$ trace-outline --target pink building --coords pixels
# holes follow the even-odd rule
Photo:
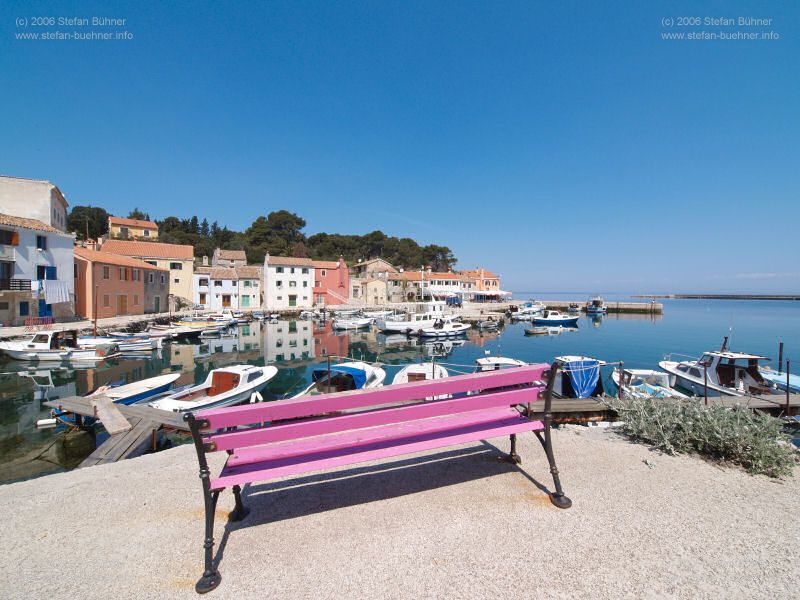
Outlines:
[[[314,269],[314,286],[313,290],[315,306],[323,306],[343,304],[348,303],[349,287],[349,271],[342,257],[337,261],[312,261]]]

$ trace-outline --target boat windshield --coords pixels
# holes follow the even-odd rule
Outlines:
[[[711,366],[713,362],[713,358],[712,356],[708,354],[704,354],[698,362],[697,361],[698,366],[704,367],[709,367]]]

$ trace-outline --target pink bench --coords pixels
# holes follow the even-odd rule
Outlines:
[[[186,415],[197,451],[205,502],[205,570],[196,587],[198,593],[207,593],[219,585],[222,577],[213,564],[213,529],[216,504],[220,492],[231,487],[235,498],[235,508],[229,517],[233,522],[243,519],[249,511],[242,503],[241,488],[244,484],[418,452],[507,435],[511,436],[509,460],[520,463],[516,450],[516,433],[535,432],[546,452],[555,487],[550,500],[559,508],[568,508],[572,503],[563,493],[553,455],[550,434],[550,403],[553,379],[546,364],[541,364],[371,389],[304,397],[295,399],[208,410]],[[228,458],[220,473],[212,478],[206,458],[207,452],[227,451]],[[545,402],[543,421],[534,420],[530,404],[543,398]],[[546,392],[543,379],[549,380]]]

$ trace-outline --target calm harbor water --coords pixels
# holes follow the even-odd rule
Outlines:
[[[463,341],[424,342],[401,335],[387,336],[374,331],[336,334],[328,324],[299,321],[241,325],[225,337],[194,343],[170,343],[151,355],[110,360],[91,368],[37,366],[0,358],[0,483],[61,471],[76,465],[88,451],[86,447],[63,451],[63,431],[35,429],[36,420],[48,417],[49,410],[41,404],[48,399],[86,394],[102,385],[118,381],[129,382],[169,372],[181,372],[177,385],[201,382],[213,368],[237,363],[274,364],[280,370],[262,394],[266,400],[278,399],[300,390],[310,379],[311,368],[334,355],[385,363],[388,383],[403,364],[435,358],[455,373],[470,371],[476,359],[488,353],[514,357],[532,362],[550,362],[556,355],[583,354],[609,361],[623,360],[629,368],[655,368],[667,352],[696,357],[705,350],[718,349],[724,336],[730,336],[729,348],[762,354],[776,361],[779,341],[785,342],[784,359],[794,360],[793,372],[800,372],[800,302],[764,301],[664,300],[664,315],[610,315],[595,320],[582,315],[577,330],[550,336],[524,337],[526,323],[508,324],[499,332],[482,334],[473,329]],[[586,295],[522,293],[516,297],[586,301]],[[608,295],[607,301],[631,299]]]

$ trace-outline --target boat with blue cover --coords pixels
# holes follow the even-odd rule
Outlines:
[[[553,393],[562,398],[577,398],[582,399],[603,396],[605,392],[601,375],[601,369],[606,363],[593,357],[572,355],[557,356],[554,361],[559,366],[553,388]]]
[[[385,370],[378,366],[358,361],[353,361],[315,368],[312,372],[312,383],[301,392],[292,397],[296,398],[306,396],[337,392],[350,391],[368,388],[374,388],[382,386],[386,376]]]
[[[765,367],[761,367],[759,371],[762,377],[776,386],[783,391],[787,391],[787,373],[781,373]],[[788,374],[788,391],[791,393],[800,393],[800,375]]]

